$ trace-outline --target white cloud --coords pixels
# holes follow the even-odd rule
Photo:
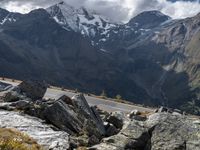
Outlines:
[[[38,6],[34,5],[31,3],[20,4],[19,2],[14,1],[11,1],[7,2],[4,6],[4,8],[12,12],[14,12],[27,13],[34,9],[40,8],[42,6]]]
[[[100,13],[117,21],[127,21],[131,18],[140,13],[143,11],[152,10],[159,10],[165,14],[166,14],[176,19],[179,18],[184,18],[193,16],[200,12],[200,6],[199,1],[200,0],[191,2],[192,1],[179,1],[173,2],[166,0],[63,0],[67,3],[73,6],[78,7],[83,6],[88,8],[93,9]],[[42,7],[45,8],[56,3],[62,1],[60,0],[8,0],[0,2],[0,6],[9,10],[17,12],[26,13],[34,9]]]
[[[162,7],[161,11],[166,14],[172,17],[173,18],[177,19],[178,18],[184,18],[193,16],[200,12],[200,6],[199,1],[192,1],[194,2],[186,1],[184,2],[180,1],[174,2],[176,3],[169,2],[165,0],[158,0],[159,2],[162,6]]]

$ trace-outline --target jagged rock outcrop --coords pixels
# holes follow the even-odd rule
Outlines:
[[[85,141],[84,145],[93,145],[99,143],[101,139],[105,133],[105,131],[102,120],[101,122],[98,114],[93,112],[91,108],[90,108],[83,95],[78,95],[71,99],[67,96],[63,96],[57,100],[51,105],[46,107],[44,111],[42,111],[43,117],[50,122],[61,129],[71,134],[72,135],[81,136],[82,139],[83,137]],[[96,139],[95,142],[91,140]]]
[[[152,149],[159,149],[174,150],[178,149],[182,150],[196,150],[200,149],[200,142],[199,144],[200,136],[200,125],[196,125],[194,120],[189,118],[189,117],[177,115],[173,115],[168,113],[157,113],[150,116],[149,117],[147,121],[147,126],[151,126],[150,127],[154,126],[154,130],[152,131],[151,142]]]
[[[135,121],[130,121],[125,128],[121,130],[118,134],[102,140],[104,141],[99,145],[93,147],[99,150],[104,150],[108,149],[113,150],[117,150],[132,149],[143,150],[149,145],[147,144],[151,137],[149,133],[148,128],[145,128],[141,122]]]
[[[106,134],[105,133],[105,129],[103,125],[103,122],[97,110],[95,109],[98,109],[94,107],[90,107],[83,94],[78,94],[80,95],[74,95],[76,96],[72,97],[72,101],[73,100],[77,103],[79,108],[85,111],[92,119],[95,123],[99,130],[102,135]]]
[[[106,113],[94,107],[90,107],[82,94],[70,98],[65,95],[56,100],[50,99],[49,100],[41,99],[33,100],[29,97],[27,97],[26,93],[20,91],[20,87],[10,87],[7,91],[3,90],[0,95],[5,95],[0,97],[0,127],[11,128],[15,128],[26,133],[31,137],[37,140],[37,142],[47,148],[54,150],[63,150],[77,148],[81,146],[90,147],[89,149],[106,150],[158,150],[162,149],[169,150],[200,150],[200,119],[196,117],[196,118],[179,113],[179,109],[174,112],[168,111],[169,109],[160,108],[160,111],[153,113],[134,111],[127,115],[122,112],[118,112]],[[10,97],[4,96],[10,92]],[[99,111],[102,114],[103,122],[100,116]],[[44,123],[53,124],[48,126]],[[45,90],[39,88],[40,92]],[[21,113],[15,111],[19,109]],[[12,96],[16,97],[13,100]],[[31,84],[30,87],[34,87]]]
[[[95,107],[90,107],[82,94],[74,96],[72,99],[64,95],[56,100],[49,100],[41,99],[44,95],[46,91],[46,87],[41,84],[32,81],[30,82],[23,82],[18,87],[14,87],[7,91],[4,91],[3,96],[1,96],[1,101],[0,108],[7,110],[18,110],[22,111],[26,114],[40,118],[62,130],[70,134],[72,141],[80,145],[87,146],[91,145],[98,144],[105,134],[105,128],[101,119]]]
[[[129,121],[118,134],[104,139],[102,143],[91,148],[91,149],[104,150],[110,149],[111,150],[122,150],[126,149],[141,150],[159,150],[163,149],[168,150],[196,150],[200,149],[200,142],[199,144],[200,136],[200,124],[196,124],[194,120],[200,120],[198,119],[191,119],[190,117],[181,115],[174,115],[170,113],[157,113],[147,116],[148,119],[145,121],[129,120]]]

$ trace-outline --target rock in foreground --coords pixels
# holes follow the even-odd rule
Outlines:
[[[123,149],[132,150],[200,150],[200,124],[195,124],[194,120],[189,118],[185,116],[175,115],[168,113],[156,113],[151,115],[150,115],[146,121],[130,120],[118,134],[104,139],[102,143],[91,148],[93,149],[102,150],[125,150]]]
[[[88,149],[107,150],[200,150],[200,120],[197,118],[192,118],[189,116],[182,115],[179,111],[173,112],[166,110],[158,111],[155,113],[133,111],[128,115],[121,112],[115,112],[109,113],[100,111],[95,107],[90,107],[82,94],[70,98],[64,95],[56,100],[46,100],[41,98],[44,93],[44,90],[37,92],[42,93],[39,99],[32,99],[27,93],[29,92],[21,92],[20,87],[16,87],[0,93],[1,97],[0,98],[0,109],[10,110],[11,112],[0,110],[0,127],[15,128],[23,132],[27,133],[33,138],[37,140],[39,144],[44,145],[47,149],[60,150],[73,149],[79,147],[91,147]],[[50,123],[53,128],[61,131],[55,131],[42,122],[44,121]],[[16,110],[23,112],[23,114],[13,111]],[[30,85],[30,87],[34,87],[34,85]]]
[[[59,150],[67,150],[65,149],[69,148],[69,140],[68,135],[66,132],[60,131],[54,131],[51,127],[51,126],[46,125],[43,121],[37,118],[28,116],[29,115],[24,115],[17,112],[12,112],[0,110],[0,128],[11,128],[18,129],[18,130],[27,134],[34,139],[41,145],[46,149]]]
[[[32,99],[33,100],[42,99],[44,95],[45,94],[47,89],[47,85],[44,83],[42,83],[38,81],[23,81],[19,86],[20,92],[24,94],[28,97]]]
[[[91,146],[99,143],[102,138],[103,138],[105,134],[105,130],[103,122],[100,116],[96,110],[96,108],[90,107],[87,102],[84,96],[81,94],[74,96],[72,99],[64,95],[56,100],[48,100],[42,99],[46,91],[46,87],[36,82],[23,82],[17,87],[15,87],[8,91],[5,91],[1,99],[2,103],[0,104],[0,108],[7,110],[19,110],[31,116],[37,117],[53,125],[59,129],[68,133],[72,136],[71,140],[79,146]]]

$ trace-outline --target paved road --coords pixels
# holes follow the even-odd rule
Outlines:
[[[125,104],[109,100],[102,99],[90,96],[85,95],[85,97],[88,103],[92,106],[97,106],[101,109],[109,112],[118,111],[122,111],[126,113],[130,112],[135,109],[139,110],[140,111],[145,111],[152,112],[153,110],[151,109],[138,106]],[[76,93],[71,92],[67,91],[63,91],[56,89],[49,88],[46,93],[44,97],[45,98],[56,98],[54,99],[58,98],[64,94],[70,97],[73,97]],[[6,81],[0,80],[2,82],[3,82],[14,85],[15,86],[19,84],[19,83],[14,82],[10,81]]]

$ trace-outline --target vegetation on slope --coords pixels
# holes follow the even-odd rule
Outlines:
[[[0,128],[0,150],[42,150],[42,148],[38,145],[36,141],[31,138],[27,135],[25,135],[25,134],[13,129],[10,129]]]

